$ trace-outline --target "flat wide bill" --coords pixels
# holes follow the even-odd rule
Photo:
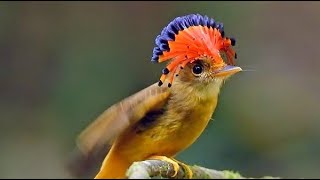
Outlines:
[[[216,70],[215,76],[229,76],[241,71],[243,70],[239,67],[237,66],[227,65],[221,69],[217,71]]]

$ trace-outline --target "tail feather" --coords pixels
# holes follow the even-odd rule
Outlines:
[[[118,178],[122,179],[126,178],[126,172],[129,167],[131,164],[131,162],[129,162],[121,156],[119,155],[114,151],[110,151],[109,153],[103,162],[99,172],[95,177],[95,179],[118,179]]]
[[[79,179],[86,178],[91,178],[95,176],[99,170],[101,164],[106,156],[106,155],[110,149],[110,147],[106,146],[103,148],[95,149],[95,151],[93,151],[88,154],[84,154],[78,147],[74,148],[72,152],[70,153],[70,157],[68,157],[65,163],[65,167],[68,173],[74,178],[81,178]]]

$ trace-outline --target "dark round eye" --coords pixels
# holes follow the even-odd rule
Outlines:
[[[199,64],[195,64],[193,67],[192,71],[194,75],[198,76],[203,73],[203,66]]]

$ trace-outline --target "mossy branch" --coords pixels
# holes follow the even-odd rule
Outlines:
[[[133,163],[129,168],[126,175],[127,175],[128,179],[140,179],[161,178],[186,179],[186,173],[184,172],[183,167],[180,167],[179,171],[175,177],[171,177],[175,174],[174,173],[173,165],[169,162],[158,160],[144,160],[146,161],[141,161]],[[193,179],[258,179],[256,178],[250,178],[241,176],[239,173],[225,170],[221,171],[210,169],[194,165],[195,166],[189,166],[193,173]],[[281,179],[277,177],[266,176],[259,179]]]

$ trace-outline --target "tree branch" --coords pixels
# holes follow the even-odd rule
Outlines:
[[[127,175],[128,179],[140,179],[161,178],[173,178],[174,172],[173,165],[169,162],[158,160],[147,160],[143,161],[135,162],[128,168]],[[239,173],[225,170],[223,171],[219,171],[198,166],[194,165],[195,166],[189,166],[193,173],[193,179],[250,179],[252,178],[247,178],[240,175]],[[182,166],[181,165],[177,175],[173,179],[183,179],[187,178]],[[281,179],[276,177],[266,176],[259,179]]]

